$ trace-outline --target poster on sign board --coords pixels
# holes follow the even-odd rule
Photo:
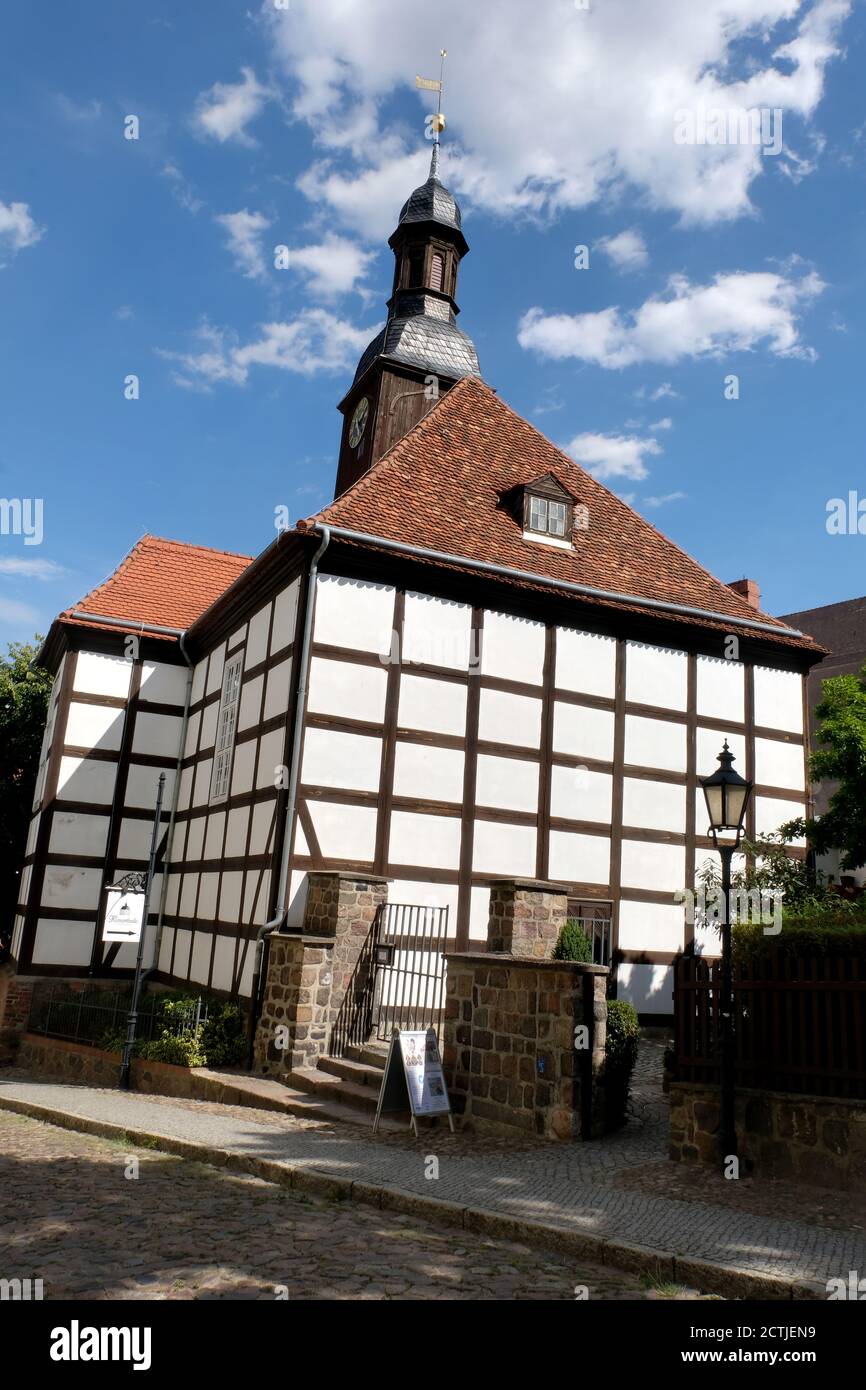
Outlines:
[[[449,1098],[437,1042],[435,1029],[417,1031],[396,1031],[391,1041],[382,1082],[374,1127],[374,1133],[383,1112],[409,1109],[412,1127],[417,1134],[416,1116],[447,1115],[452,1132],[454,1127]]]

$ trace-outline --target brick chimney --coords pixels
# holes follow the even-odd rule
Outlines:
[[[760,590],[756,581],[746,578],[730,582],[726,586],[746,600],[750,607],[756,611],[760,611]]]

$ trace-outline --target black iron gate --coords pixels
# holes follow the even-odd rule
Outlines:
[[[371,1040],[389,1041],[394,1028],[417,1030],[433,1027],[440,1033],[444,1005],[445,975],[444,951],[447,937],[448,908],[389,903],[381,906],[362,949],[330,1039],[330,1055],[342,1056],[350,1046],[360,1046]]]

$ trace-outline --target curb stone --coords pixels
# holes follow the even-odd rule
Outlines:
[[[826,1300],[826,1289],[820,1282],[766,1274],[579,1231],[571,1228],[462,1204],[385,1185],[334,1176],[308,1166],[280,1162],[137,1129],[9,1097],[0,1097],[0,1111],[16,1113],[63,1128],[160,1151],[221,1169],[253,1175],[274,1184],[331,1201],[353,1201],[377,1208],[420,1217],[437,1224],[594,1260],[631,1273],[647,1274],[656,1279],[687,1284],[703,1293],[716,1294],[726,1299],[787,1300]]]

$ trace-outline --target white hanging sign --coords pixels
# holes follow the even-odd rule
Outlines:
[[[145,892],[129,892],[113,889],[107,889],[107,906],[104,919],[102,938],[103,943],[118,942],[137,943],[141,936]]]

